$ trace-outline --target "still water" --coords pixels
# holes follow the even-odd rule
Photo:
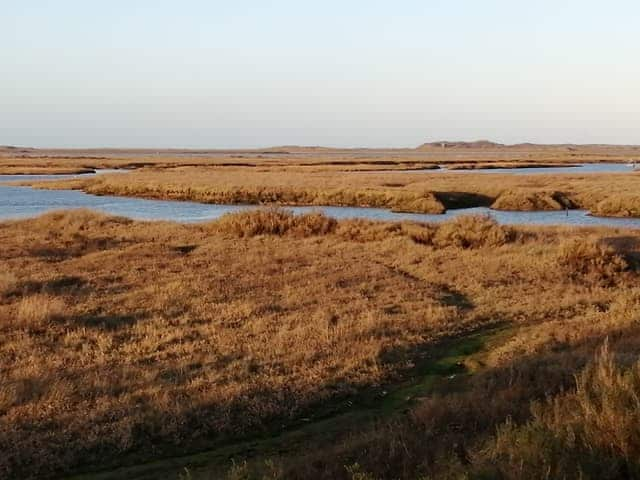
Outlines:
[[[586,174],[609,173],[626,173],[634,171],[634,166],[629,164],[613,163],[591,163],[572,166],[559,167],[503,168],[485,168],[462,170],[450,170],[443,166],[439,169],[423,170],[418,170],[389,171],[387,172],[406,173],[423,173],[427,174],[442,173],[471,174],[475,173],[496,174],[513,174],[524,175],[547,174]],[[637,166],[640,167],[640,162]]]
[[[226,213],[260,207],[243,205],[219,205],[190,202],[153,200],[119,197],[90,195],[79,191],[63,190],[38,190],[27,187],[3,186],[1,182],[16,181],[16,176],[0,176],[0,219],[12,219],[33,217],[52,210],[88,208],[110,214],[143,220],[165,220],[183,222],[201,222],[215,219]],[[588,216],[588,212],[580,210],[541,212],[524,212],[496,211],[483,207],[452,210],[443,215],[402,213],[376,208],[346,207],[286,207],[297,213],[313,211],[321,211],[334,218],[361,218],[375,220],[409,220],[427,222],[441,222],[459,215],[480,214],[489,214],[499,222],[505,224],[549,225],[604,226],[640,228],[640,219],[628,218],[605,218]],[[59,179],[63,176],[21,176],[19,180],[34,180]]]

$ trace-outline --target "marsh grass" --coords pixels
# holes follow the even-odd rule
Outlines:
[[[587,277],[598,281],[611,282],[615,282],[619,278],[621,273],[629,269],[629,265],[624,256],[618,253],[611,247],[600,244],[596,238],[577,238],[564,241],[560,246],[558,254],[558,264],[565,268],[569,277],[574,280]]]
[[[492,471],[501,478],[517,479],[574,478],[608,479],[637,478],[640,473],[638,458],[640,451],[640,362],[635,362],[631,367],[618,366],[606,343],[598,352],[593,360],[576,377],[575,390],[532,405],[532,419],[520,427],[509,420],[498,429],[494,442],[483,453],[494,466],[483,468]]]
[[[230,204],[315,205],[357,206],[385,208],[397,211],[438,214],[454,208],[488,206],[495,209],[528,211],[535,210],[560,210],[578,208],[592,211],[594,215],[615,216],[636,216],[640,214],[637,192],[640,188],[640,173],[630,173],[591,175],[586,174],[540,175],[522,175],[446,174],[351,172],[322,168],[309,170],[291,167],[271,167],[266,165],[262,168],[227,167],[216,169],[192,166],[175,169],[140,170],[126,175],[106,175],[87,179],[40,183],[39,188],[76,188],[99,195],[116,195]]]
[[[453,169],[526,167],[564,165],[588,162],[628,162],[638,157],[638,149],[633,146],[600,146],[516,145],[510,146],[469,144],[449,145],[444,151],[440,145],[423,145],[414,149],[369,149],[343,149],[316,147],[284,146],[252,150],[208,150],[189,151],[136,149],[132,150],[114,149],[53,149],[19,149],[8,147],[0,147],[0,173],[66,173],[103,168],[138,168],[175,169],[191,166],[202,168],[217,169],[228,167],[296,169],[306,171],[363,171],[398,169],[431,169],[443,164]]]
[[[635,193],[633,194],[614,194],[609,196],[596,204],[592,211],[595,215],[606,216],[631,217],[640,217],[640,195]]]
[[[334,231],[337,223],[335,219],[328,217],[321,213],[312,213],[300,215],[295,215],[290,211],[274,208],[268,208],[225,215],[214,224],[214,228],[223,233],[230,233],[239,237],[252,237],[258,235],[282,235],[289,234],[301,237],[316,235],[324,235]]]
[[[576,204],[565,194],[561,192],[555,191],[524,189],[513,189],[502,192],[495,200],[490,207],[497,210],[527,211],[563,210],[575,208]]]
[[[510,227],[499,225],[496,220],[488,216],[462,216],[443,223],[439,226],[434,236],[433,241],[436,246],[452,246],[465,249],[470,248],[491,247],[495,248],[506,244],[514,240],[515,236],[514,232]]]
[[[466,380],[464,389],[458,389],[454,386],[423,399],[404,416],[383,422],[374,427],[358,431],[322,452],[309,453],[301,458],[288,458],[280,461],[281,479],[301,479],[305,478],[338,479],[368,478],[373,479],[398,478],[458,479],[462,478],[539,479],[559,478],[612,479],[636,478],[640,473],[637,450],[640,446],[640,363],[624,341],[616,340],[625,353],[617,356],[610,351],[607,342],[593,354],[593,348],[548,352],[536,358],[515,359],[508,367],[485,370]],[[260,479],[259,468],[246,470],[248,479]],[[639,339],[637,328],[632,335],[635,341]]]
[[[296,216],[280,211],[247,212],[202,225],[128,221],[87,212],[70,211],[45,215],[36,219],[0,224],[0,261],[7,272],[19,272],[19,286],[0,301],[0,450],[0,472],[8,478],[55,477],[85,469],[108,468],[169,455],[193,452],[294,427],[319,412],[335,412],[367,391],[379,399],[386,388],[415,374],[415,366],[441,342],[501,322],[519,333],[495,355],[475,361],[486,370],[457,395],[452,379],[438,396],[418,402],[405,416],[410,421],[346,431],[329,446],[305,447],[305,454],[321,454],[304,465],[299,450],[294,461],[276,464],[286,478],[346,478],[345,466],[357,463],[377,478],[408,478],[435,472],[461,440],[469,454],[510,415],[518,426],[530,419],[529,403],[568,388],[596,342],[608,333],[632,351],[640,342],[628,331],[636,320],[637,274],[633,269],[615,274],[615,285],[580,273],[581,264],[568,262],[564,276],[555,271],[562,242],[585,237],[584,231],[568,229],[506,229],[485,218],[460,219],[441,225],[330,220],[323,216]],[[624,240],[636,234],[628,231],[590,230],[593,239]],[[575,268],[580,281],[566,282],[566,275]],[[626,242],[628,254],[637,253],[637,242]]]

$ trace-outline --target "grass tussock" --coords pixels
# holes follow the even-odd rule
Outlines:
[[[543,190],[533,191],[526,189],[517,189],[513,190],[507,190],[501,193],[490,207],[497,210],[529,211],[562,210],[570,208],[575,208],[575,204],[566,194],[556,191],[547,191]]]
[[[614,282],[619,278],[621,273],[628,269],[629,265],[624,256],[618,253],[611,247],[600,244],[595,238],[576,238],[564,241],[560,246],[558,253],[558,264],[565,268],[569,277],[574,280],[585,279],[608,282]]]
[[[498,247],[506,244],[510,242],[514,239],[514,232],[508,227],[498,224],[496,220],[488,216],[461,216],[439,225],[433,237],[433,241],[434,245],[441,247],[451,246],[464,249],[471,249],[485,247]]]
[[[258,235],[282,235],[289,234],[302,237],[327,234],[334,231],[337,223],[335,219],[328,217],[321,213],[313,213],[298,215],[286,210],[273,208],[269,209],[258,209],[225,215],[215,223],[215,227],[218,231],[232,234],[239,237],[252,237]]]
[[[498,247],[514,241],[516,236],[512,228],[498,224],[496,220],[486,215],[470,215],[457,217],[440,224],[428,224],[406,223],[401,225],[401,232],[417,244],[443,248],[450,247],[464,249],[476,249],[486,247]]]

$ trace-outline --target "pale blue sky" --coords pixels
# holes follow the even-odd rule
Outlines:
[[[284,0],[126,0],[95,1],[83,0],[5,0],[0,15],[0,144],[41,146],[188,147],[250,147],[287,144],[350,146],[415,146],[429,140],[486,138],[506,142],[640,143],[640,3],[636,0],[522,0],[326,0],[322,1]]]

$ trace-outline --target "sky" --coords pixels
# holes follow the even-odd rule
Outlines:
[[[428,141],[488,139],[506,143],[640,143],[640,3],[636,0],[346,0],[112,0],[103,2],[82,0],[0,0],[0,144],[42,147],[112,147],[245,148],[293,144],[350,147],[413,147]]]

